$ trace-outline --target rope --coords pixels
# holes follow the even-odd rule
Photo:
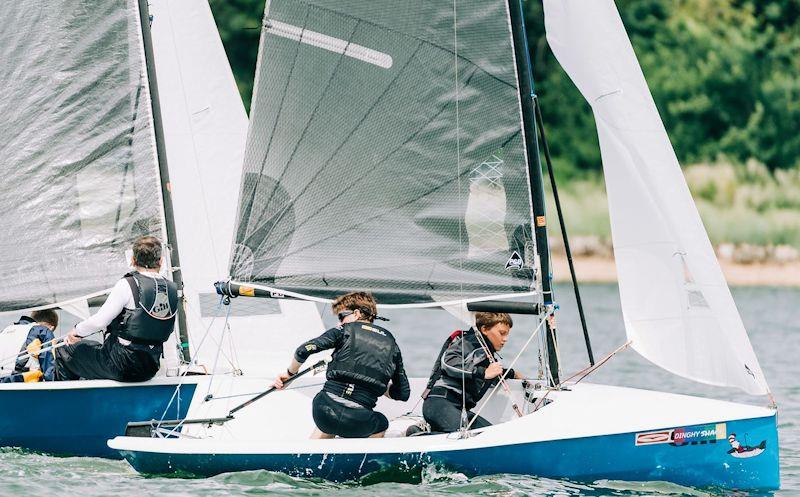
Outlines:
[[[489,349],[480,331],[477,330],[475,331],[478,341],[486,354],[489,360],[490,364],[497,362],[492,354]],[[507,383],[504,378],[505,374],[500,377],[499,383],[503,386],[504,391],[511,397],[511,391]],[[523,416],[523,415],[519,407],[512,398],[512,407],[519,418]]]
[[[171,406],[175,400],[180,390],[183,380],[189,371],[188,367],[178,375],[179,380],[172,395],[159,420],[159,422],[164,420]],[[199,344],[195,349],[195,354],[193,354],[194,359],[193,361],[196,365],[196,354],[201,348],[211,330],[223,304],[224,296],[221,296],[216,310]]]
[[[212,369],[212,374],[208,383],[208,389],[207,387],[206,398],[210,392],[214,378],[214,374],[216,371],[220,354],[222,349],[222,344],[218,344],[217,351]],[[230,314],[231,307],[232,306],[228,305],[225,318],[225,322],[223,326],[223,330],[222,337],[224,337],[225,329],[227,326]]]

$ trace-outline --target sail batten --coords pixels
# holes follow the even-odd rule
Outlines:
[[[531,293],[534,283],[535,248],[530,238],[531,213],[520,103],[506,1],[457,2],[418,2],[408,5],[385,0],[376,2],[279,0],[268,2],[262,33],[231,270],[232,279],[322,299],[353,289],[371,289],[386,304],[417,304]]]
[[[592,107],[598,132],[609,206],[612,235],[625,328],[634,349],[650,361],[671,372],[704,383],[739,388],[751,394],[767,394],[769,389],[713,250],[615,5],[611,0],[544,0],[547,40],[557,59]]]

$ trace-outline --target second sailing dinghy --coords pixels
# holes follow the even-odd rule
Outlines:
[[[89,316],[89,300],[103,296],[128,269],[125,253],[138,236],[152,233],[168,243],[175,279],[181,278],[184,300],[176,329],[184,353],[190,349],[196,362],[214,364],[198,347],[213,316],[214,295],[202,295],[203,281],[226,274],[236,208],[220,198],[237,195],[247,128],[247,118],[207,0],[34,1],[2,2],[0,13],[0,161],[4,190],[0,200],[0,318],[9,323],[36,309],[58,307],[83,319]],[[123,433],[127,422],[145,417],[185,415],[196,382],[175,377],[182,360],[175,340],[166,343],[162,371],[150,381],[130,384],[104,380],[0,384],[0,444],[62,454],[120,457],[106,445],[107,438]],[[0,376],[10,374],[28,329],[16,328],[0,334]]]
[[[537,313],[539,322],[526,344],[539,342],[546,376],[526,386],[510,380],[510,392],[494,389],[477,408],[494,426],[451,433],[379,439],[308,440],[313,428],[310,403],[324,380],[306,374],[282,393],[270,395],[228,416],[240,398],[194,396],[186,423],[153,423],[153,437],[117,437],[109,442],[140,472],[209,475],[232,471],[263,469],[336,480],[355,480],[371,473],[439,464],[466,474],[516,473],[574,479],[664,480],[686,485],[776,489],[779,484],[776,409],[644,390],[578,383],[592,368],[564,379],[559,369],[539,149],[543,134],[532,84],[520,0],[440,1],[271,0],[265,14],[231,270],[234,282],[219,286],[223,293],[323,301],[351,289],[371,289],[385,307],[464,307]],[[547,35],[555,54],[593,107],[599,132],[608,190],[626,331],[632,347],[660,367],[698,381],[768,396],[769,390],[695,208],[615,6],[611,1],[545,0]],[[412,399],[404,404],[381,399],[377,408],[394,421],[415,408],[426,379],[414,379]],[[507,303],[512,296],[529,304]],[[221,381],[215,392],[229,388]]]

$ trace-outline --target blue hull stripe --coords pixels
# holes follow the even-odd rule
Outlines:
[[[161,418],[175,390],[175,384],[113,387],[97,387],[66,389],[56,389],[4,390],[0,392],[0,446],[21,448],[57,454],[80,456],[94,456],[120,459],[120,453],[107,447],[107,440],[116,436],[123,435],[128,422]],[[167,419],[184,417],[188,409],[196,384],[184,384],[166,415]]]
[[[636,446],[636,433],[631,433],[453,451],[423,453],[362,454],[175,454],[123,451],[125,457],[139,472],[157,474],[178,472],[202,476],[208,476],[228,472],[264,469],[304,477],[318,477],[336,481],[356,480],[368,474],[378,472],[396,477],[398,468],[401,472],[416,472],[425,464],[434,463],[470,475],[512,473],[585,481],[612,479],[635,481],[668,481],[683,485],[702,487],[710,486],[747,489],[774,489],[779,487],[777,421],[773,417],[725,422],[728,434],[735,433],[741,442],[755,445],[764,440],[766,449],[754,457],[740,458],[728,453],[731,447],[727,439],[682,444],[660,443]]]

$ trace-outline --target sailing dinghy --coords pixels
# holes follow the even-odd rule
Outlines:
[[[580,382],[612,356],[594,362],[589,346],[590,368],[565,378],[560,370],[544,206],[539,144],[550,161],[532,82],[520,0],[443,1],[270,0],[265,13],[231,269],[233,281],[217,286],[227,296],[258,296],[327,302],[336,294],[355,289],[373,290],[384,308],[446,307],[456,314],[471,309],[536,313],[539,322],[524,344],[539,343],[543,377],[524,383],[511,379],[508,393],[495,387],[475,409],[494,425],[447,434],[404,436],[408,415],[419,415],[418,397],[427,380],[412,379],[412,399],[404,404],[381,399],[377,408],[393,421],[386,439],[312,440],[311,400],[325,380],[308,375],[234,413],[231,408],[260,389],[258,383],[226,379],[197,388],[214,394],[195,394],[186,419],[153,424],[144,437],[118,437],[109,441],[139,472],[204,475],[260,469],[335,480],[390,478],[434,463],[468,475],[514,473],[578,480],[663,480],[685,485],[769,489],[779,487],[776,409],[673,394]],[[769,389],[735,307],[617,11],[611,0],[544,0],[547,34],[555,55],[594,109],[602,152],[625,325],[630,346],[659,367],[694,380],[768,397]],[[763,442],[745,458],[732,448],[731,435]]]

